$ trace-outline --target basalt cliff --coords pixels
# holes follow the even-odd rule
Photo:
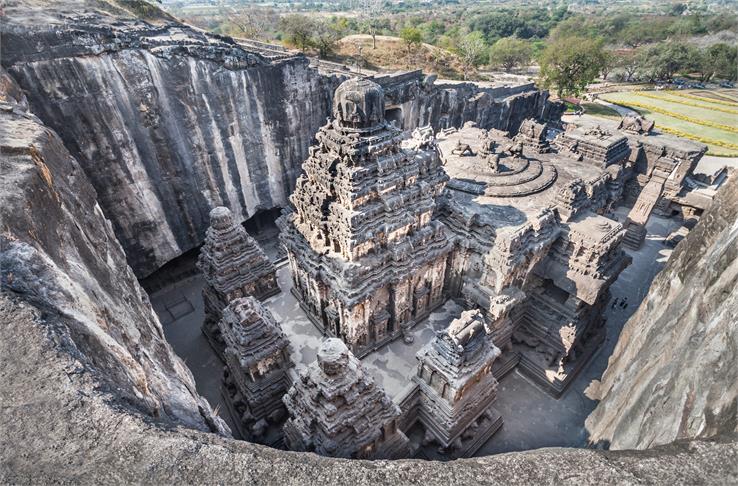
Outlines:
[[[738,181],[735,176],[722,189],[698,225],[677,247],[666,266],[652,283],[648,295],[623,330],[597,392],[601,401],[587,421],[591,442],[619,449],[643,449],[684,438],[707,437],[738,432],[738,276]]]

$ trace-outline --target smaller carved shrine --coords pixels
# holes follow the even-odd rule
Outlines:
[[[439,444],[438,453],[444,458],[468,457],[481,447],[502,425],[502,417],[491,405],[496,397],[498,383],[492,372],[492,364],[500,354],[500,350],[492,344],[486,335],[484,319],[478,309],[462,312],[460,317],[452,321],[448,328],[437,333],[436,337],[416,355],[419,362],[417,375],[412,380],[419,385],[420,396],[419,419],[425,430],[424,446],[434,443]]]
[[[223,394],[241,436],[249,441],[275,445],[282,437],[269,432],[279,430],[279,425],[287,417],[282,398],[291,385],[288,372],[293,365],[290,356],[290,344],[279,324],[265,307],[252,296],[234,299],[224,310],[219,327],[225,342],[225,363],[223,382]]]
[[[324,456],[367,459],[396,459],[410,456],[409,440],[398,427],[398,419],[401,414],[400,409],[364,369],[359,361],[339,338],[328,338],[322,344],[318,352],[317,361],[301,372],[299,378],[283,399],[290,416],[284,426],[285,443],[291,451],[311,451]]]
[[[609,165],[622,163],[628,158],[630,151],[628,140],[623,134],[611,131],[599,125],[591,127],[580,127],[569,125],[566,131],[557,136],[554,142],[561,151],[568,153],[585,162],[604,169]]]
[[[539,123],[534,119],[525,119],[521,125],[515,139],[521,141],[524,146],[538,153],[544,153],[549,151],[549,144],[546,137],[548,128],[545,123]]]
[[[205,311],[205,319],[202,330],[217,353],[223,358],[224,342],[218,326],[223,310],[231,300],[250,295],[262,300],[280,292],[276,278],[276,270],[273,264],[255,241],[240,224],[234,222],[230,209],[223,207],[215,207],[210,214],[210,224],[197,264],[205,279],[206,283],[203,292]]]

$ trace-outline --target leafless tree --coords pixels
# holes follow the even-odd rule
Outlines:
[[[380,19],[384,8],[384,0],[358,0],[358,5],[361,17],[368,31],[372,38],[372,48],[376,50],[376,36]]]
[[[254,6],[234,6],[226,0],[219,0],[218,5],[218,9],[221,16],[229,23],[236,27],[240,32],[240,36],[252,39],[263,39],[266,27],[270,24],[270,10]]]
[[[478,65],[480,59],[486,48],[481,32],[472,32],[461,37],[458,42],[457,48],[464,67],[464,80],[466,80],[468,75],[468,71]]]

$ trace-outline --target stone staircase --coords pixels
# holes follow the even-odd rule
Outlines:
[[[649,181],[640,193],[626,220],[626,233],[622,244],[632,250],[638,250],[642,245],[647,234],[646,224],[650,216],[659,200],[670,172],[659,167],[656,167],[653,172]]]

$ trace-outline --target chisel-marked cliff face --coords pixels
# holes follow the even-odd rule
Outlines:
[[[231,208],[237,221],[245,220],[259,210],[285,206],[314,133],[324,121],[331,95],[330,81],[309,68],[307,59],[299,57],[272,63],[229,44],[179,27],[137,31],[139,23],[72,39],[79,47],[56,57],[53,47],[48,48],[49,57],[13,51],[13,46],[24,46],[15,35],[6,36],[11,46],[9,70],[27,92],[34,112],[53,128],[57,130],[98,191],[100,202],[128,256],[129,262],[140,277],[148,274],[165,262],[198,245],[203,239],[211,207],[222,205]],[[23,35],[48,41],[42,34],[29,32]],[[87,51],[104,51],[87,55]]]
[[[115,405],[135,410],[166,424],[227,433],[204,399],[197,394],[192,375],[165,340],[161,326],[144,292],[127,263],[122,249],[96,201],[96,193],[83,172],[57,135],[26,110],[24,100],[10,78],[0,68],[0,172],[3,176],[0,192],[0,219],[3,223],[0,238],[0,268],[2,272],[2,292],[36,312],[47,326],[44,331],[62,353],[75,362],[66,373],[92,373],[99,391],[109,394]],[[19,334],[30,332],[9,317],[1,324]],[[30,388],[45,385],[29,379],[26,385]],[[13,399],[2,397],[3,406],[9,406]]]
[[[685,438],[705,438],[738,432],[738,283],[738,179],[734,173],[733,179],[724,185],[693,231],[678,245],[666,266],[654,280],[646,298],[624,327],[598,390],[601,401],[587,420],[591,442],[606,445],[613,449],[647,448]]]

